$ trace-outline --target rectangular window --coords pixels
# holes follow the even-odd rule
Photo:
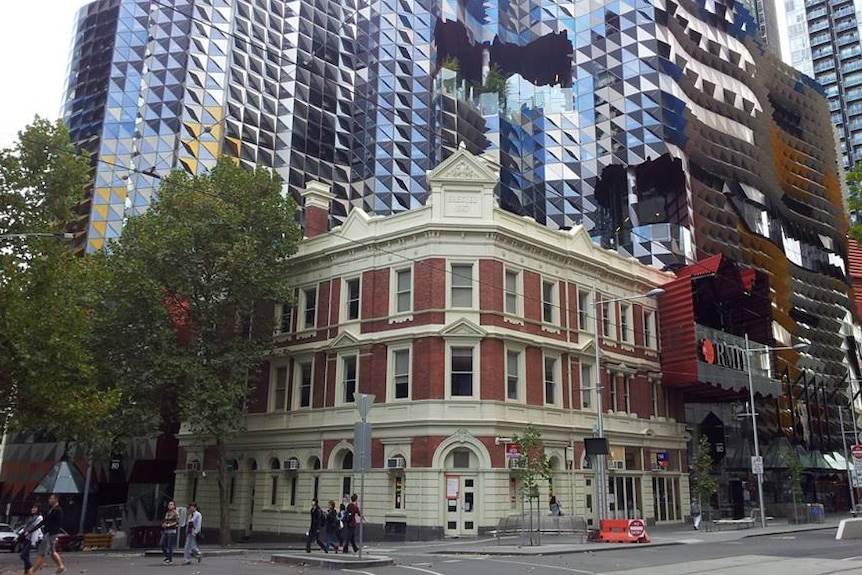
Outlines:
[[[580,380],[581,389],[582,407],[585,409],[592,409],[593,388],[595,387],[595,383],[592,372],[592,366],[588,364],[582,364],[580,368],[581,377]]]
[[[278,495],[278,477],[279,476],[275,475],[271,477],[271,480],[270,505],[274,507],[277,503]]]
[[[626,413],[631,413],[631,377],[625,377],[623,381],[624,408]]]
[[[395,313],[406,313],[412,310],[412,269],[404,269],[396,271],[395,292]]]
[[[300,408],[310,407],[311,403],[312,381],[312,363],[310,362],[299,364],[299,380],[298,384],[299,390],[298,396]]]
[[[616,337],[612,330],[613,330],[613,325],[612,308],[610,303],[604,302],[601,304],[602,316],[602,335],[605,337]]]
[[[394,490],[394,509],[399,510],[404,508],[404,477],[401,475],[396,475],[393,480]]]
[[[542,286],[542,298],[543,322],[553,324],[557,323],[557,316],[558,304],[556,296],[557,290],[557,286],[556,282],[550,281],[543,281]]]
[[[610,373],[609,378],[609,404],[608,409],[614,411],[618,411],[617,396],[617,377]]]
[[[506,370],[507,392],[507,399],[512,400],[519,400],[520,374],[520,352],[509,350],[506,357]]]
[[[473,396],[473,353],[474,351],[472,347],[453,347],[451,351],[450,377],[451,379],[450,396]]]
[[[360,318],[360,278],[353,278],[345,282],[346,298],[346,321],[357,320]]]
[[[316,325],[316,299],[317,293],[316,288],[311,288],[303,290],[303,329],[313,329]]]
[[[591,303],[590,298],[591,292],[586,290],[578,290],[578,328],[582,331],[591,331],[591,324],[590,319],[592,314],[591,311]]]
[[[451,306],[454,308],[473,308],[473,264],[453,264],[451,268]]]
[[[353,403],[355,394],[357,387],[357,356],[353,355],[342,357],[342,403]]]
[[[544,376],[545,398],[545,403],[549,405],[556,405],[557,401],[557,358],[549,357],[544,357]]]
[[[235,501],[236,481],[236,477],[231,475],[229,485],[229,504],[233,505]]]
[[[655,313],[651,311],[644,311],[644,345],[649,348],[656,348],[656,340],[655,336],[656,332],[655,319]]]
[[[395,399],[406,399],[410,397],[410,376],[411,372],[410,359],[410,349],[398,349],[393,351],[393,391]]]
[[[516,271],[506,270],[504,279],[505,283],[504,289],[505,293],[505,313],[512,315],[518,315],[519,311],[518,300],[518,287],[519,273]]]
[[[284,410],[286,407],[287,391],[288,369],[286,366],[278,366],[275,370],[274,392],[273,407],[273,411]]]
[[[658,417],[659,415],[659,384],[656,382],[651,382],[650,388],[651,390],[651,399],[652,415]]]
[[[290,505],[295,507],[296,503],[297,489],[298,479],[295,475],[291,477],[290,488]]]
[[[290,333],[292,329],[292,323],[294,307],[289,303],[283,303],[276,306],[277,322],[276,333],[279,334],[283,334]]]
[[[633,334],[632,331],[632,321],[631,314],[632,312],[631,305],[627,304],[620,304],[620,329],[622,341],[629,343],[631,343]]]

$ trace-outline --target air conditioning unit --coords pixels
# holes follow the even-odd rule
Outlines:
[[[289,460],[284,460],[283,465],[283,469],[286,471],[295,471],[299,469],[299,461],[296,459],[287,459]]]
[[[386,468],[392,470],[405,468],[406,464],[405,458],[401,457],[395,457],[393,458],[387,458],[386,463]]]
[[[607,468],[613,470],[624,470],[624,461],[620,460],[607,460]]]
[[[516,457],[518,458],[512,458],[508,460],[508,465],[509,469],[519,470],[524,468],[524,464],[522,458]]]
[[[189,471],[200,471],[201,469],[201,464],[199,460],[195,459],[195,460],[188,461],[186,465],[186,470]]]

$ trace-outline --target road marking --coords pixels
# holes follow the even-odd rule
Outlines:
[[[849,561],[862,560],[862,556],[852,556],[854,557],[849,557],[841,559],[843,561]]]
[[[453,559],[449,560],[443,561],[443,563],[458,563],[464,561],[461,559]],[[429,565],[430,567],[430,564]]]
[[[362,575],[374,575],[376,574],[366,571],[345,568],[341,570],[345,572],[356,573]]]
[[[502,563],[514,564],[536,568],[545,568],[558,570],[585,575],[596,575],[596,572],[592,571],[588,571],[565,567],[535,563],[531,563],[518,561],[497,559],[489,559],[485,559],[487,560]]]
[[[407,565],[400,565],[400,567],[417,571],[425,573],[429,575],[444,575],[442,573],[428,569],[424,569],[424,568]]]

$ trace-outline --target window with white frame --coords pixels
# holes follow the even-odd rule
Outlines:
[[[613,411],[617,411],[619,409],[617,401],[617,390],[618,384],[616,375],[610,374],[609,379],[609,409]]]
[[[544,323],[554,324],[558,323],[559,313],[558,290],[558,286],[556,282],[547,280],[542,282],[542,318]]]
[[[593,408],[593,389],[595,386],[595,382],[593,374],[593,366],[589,364],[581,364],[580,369],[580,375],[581,397],[582,408],[588,410]]]
[[[311,406],[313,371],[313,363],[310,359],[306,361],[298,361],[296,365],[294,382],[295,392],[293,395],[295,399],[295,408],[307,408]]]
[[[394,307],[395,313],[409,313],[412,309],[413,304],[412,299],[412,268],[399,269],[395,271],[395,296]]]
[[[591,331],[591,317],[594,312],[592,309],[591,294],[590,290],[578,290],[578,328],[582,331]]]
[[[508,349],[506,355],[506,400],[516,401],[520,400],[522,396],[521,388],[522,378],[522,360],[523,352],[520,350]]]
[[[651,415],[658,417],[659,415],[659,399],[660,395],[659,391],[659,383],[655,381],[650,381],[651,397],[651,403],[652,411]]]
[[[520,315],[520,307],[519,286],[520,274],[518,271],[506,269],[504,276],[504,310],[506,314],[513,315]]]
[[[271,411],[277,411],[285,410],[287,405],[288,366],[280,365],[282,366],[274,366],[272,375],[273,395]]]
[[[340,399],[340,403],[354,403],[354,395],[357,390],[358,374],[358,356],[355,354],[345,355],[341,356]]]
[[[391,350],[391,364],[392,368],[391,387],[391,395],[393,399],[409,399],[411,395],[410,383],[411,379],[411,351],[409,347],[404,347]]]
[[[452,346],[450,350],[450,396],[455,397],[469,397],[474,395],[474,368],[475,367],[474,356],[475,348],[472,346]]]
[[[623,377],[623,399],[624,409],[626,413],[632,413],[631,400],[631,388],[632,378],[627,376]]]
[[[306,330],[316,328],[317,297],[317,289],[315,287],[301,290],[302,328]]]
[[[456,308],[473,308],[473,264],[452,264],[450,281],[451,283],[451,307]]]
[[[559,358],[551,356],[544,356],[544,383],[545,405],[558,405],[560,399],[559,394]]]
[[[620,329],[622,341],[629,343],[633,343],[632,305],[623,303],[620,306]]]
[[[656,320],[655,312],[650,310],[644,310],[643,324],[644,334],[644,345],[648,348],[655,349],[656,345],[656,329],[655,318]]]
[[[613,307],[611,303],[603,302],[601,305],[602,335],[607,338],[615,338],[614,328]]]
[[[292,330],[294,307],[290,302],[275,305],[276,334],[286,334],[291,332]]]
[[[359,277],[349,279],[344,282],[345,313],[344,317],[346,321],[352,321],[360,319],[360,293],[361,282]]]

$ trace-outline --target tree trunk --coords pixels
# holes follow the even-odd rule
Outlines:
[[[228,546],[232,543],[231,536],[229,502],[229,489],[228,485],[229,479],[225,459],[225,446],[221,437],[216,437],[216,459],[218,484],[219,506],[219,541],[221,546]]]

